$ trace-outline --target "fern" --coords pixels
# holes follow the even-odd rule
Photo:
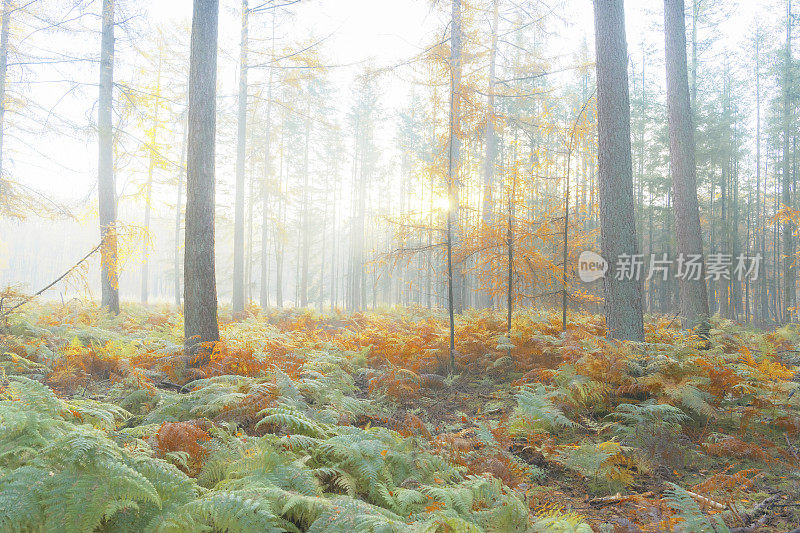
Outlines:
[[[566,417],[560,408],[555,405],[553,401],[558,394],[554,392],[548,392],[542,384],[524,385],[516,396],[517,404],[512,416],[509,427],[512,434],[525,436],[543,431],[555,432],[561,429],[575,427],[576,423]]]
[[[232,533],[248,533],[256,531],[267,533],[282,533],[286,531],[300,532],[297,527],[275,515],[271,505],[259,498],[258,491],[233,491],[231,492],[214,492],[201,499],[191,501],[179,509],[161,528],[162,533],[193,531],[226,531]]]
[[[565,513],[556,510],[553,510],[537,515],[532,525],[531,530],[537,533],[592,533],[592,529],[584,520],[582,516],[574,513]]]
[[[632,483],[634,470],[639,465],[627,456],[628,449],[613,441],[608,441],[597,444],[586,442],[580,445],[563,447],[558,453],[557,460],[566,467],[575,471],[596,484],[600,488],[608,491],[619,490]]]
[[[679,522],[675,527],[675,531],[679,533],[730,533],[730,530],[719,516],[709,517],[704,514],[695,500],[686,490],[672,483],[668,483],[672,488],[665,493],[665,499],[668,505],[673,511]]]
[[[267,408],[258,414],[263,417],[256,425],[256,429],[266,424],[281,427],[290,432],[313,437],[323,437],[329,434],[330,428],[325,424],[320,423],[314,420],[300,410],[284,404],[277,407]]]

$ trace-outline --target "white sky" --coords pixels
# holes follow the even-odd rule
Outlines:
[[[434,8],[432,0],[305,0],[292,8],[296,14],[291,27],[283,30],[294,38],[327,37],[321,47],[328,61],[333,64],[356,64],[352,67],[332,69],[330,78],[338,89],[341,108],[349,107],[350,87],[353,75],[365,66],[388,66],[407,59],[444,34],[447,0],[438,0],[439,6]],[[53,161],[42,161],[38,154],[23,154],[19,149],[10,166],[30,184],[39,190],[75,200],[90,193],[96,178],[96,137],[88,130],[85,137],[53,139],[41,148]],[[235,94],[238,74],[237,65],[239,40],[240,2],[233,0],[220,0],[219,94]],[[646,39],[655,50],[656,55],[663,57],[663,37],[658,33],[663,2],[659,0],[627,0],[626,5],[628,49],[634,58],[642,40]],[[566,29],[551,37],[550,46],[567,57],[576,52],[584,38],[592,49],[593,36],[592,0],[568,0]],[[774,7],[779,0],[729,0],[734,15],[719,29],[719,45],[735,49],[739,47],[757,13],[767,6]],[[137,0],[131,5],[144,11],[153,27],[161,24],[188,27],[191,21],[192,0]],[[395,76],[383,88],[382,106],[390,113],[406,103],[408,85]],[[67,110],[77,121],[83,120],[88,124],[95,111],[96,89],[92,87],[83,91],[82,100],[74,99],[75,109]],[[55,101],[63,92],[63,87],[46,86],[33,88],[33,97],[41,97],[45,105]],[[251,26],[250,35],[254,38],[267,38],[269,15],[258,15]],[[92,50],[100,43],[83,42],[71,44]],[[521,0],[501,0],[506,6]],[[262,0],[250,0],[251,6],[260,4]],[[133,0],[117,0],[126,4]],[[769,24],[779,21],[764,21]]]
[[[41,262],[54,268],[71,263],[73,252],[82,254],[96,239],[97,138],[92,126],[96,116],[97,86],[97,65],[89,63],[50,72],[46,67],[37,67],[33,76],[43,79],[68,75],[84,81],[86,85],[62,101],[65,86],[56,84],[32,84],[23,90],[39,109],[38,116],[52,108],[73,121],[82,130],[56,134],[45,131],[28,133],[13,131],[13,116],[9,116],[4,170],[10,170],[16,180],[79,208],[76,213],[80,218],[78,222],[27,222],[47,228],[54,240],[52,246],[39,245],[43,255],[64,254]],[[293,40],[327,37],[321,47],[327,62],[334,64],[356,64],[352,67],[332,69],[329,76],[337,89],[337,108],[344,113],[350,106],[352,78],[365,66],[389,66],[410,58],[432,43],[444,37],[449,0],[438,0],[435,8],[431,0],[304,0],[293,8],[296,14],[290,27],[281,31]],[[783,39],[780,0],[720,0],[719,4],[729,6],[732,13],[729,19],[714,30],[717,50],[708,51],[700,61],[715,62],[714,54],[722,49],[741,50],[755,20],[759,19],[772,39],[771,46],[779,46]],[[655,58],[663,58],[663,36],[660,31],[663,0],[626,0],[628,52],[638,62],[643,39]],[[553,33],[547,43],[551,53],[568,62],[585,40],[593,50],[592,0],[565,0],[568,8],[561,23],[554,21]],[[233,98],[236,92],[241,3],[235,0],[220,0],[219,94]],[[129,8],[145,11],[149,26],[190,27],[193,0],[116,0]],[[390,137],[394,121],[393,112],[406,104],[409,85],[403,76],[388,76],[383,79],[381,104],[385,112],[386,137]],[[78,54],[96,54],[99,46],[99,18],[89,18],[86,23],[98,26],[96,33],[61,37],[58,42],[38,43],[39,48],[74,51]],[[219,202],[228,203],[233,174],[229,156],[218,165]],[[268,15],[259,15],[251,25],[250,38],[267,38],[270,32]],[[20,227],[18,237],[9,239],[19,247],[26,245],[25,230]],[[501,0],[501,5],[527,5],[537,0]],[[169,198],[155,198],[164,208],[175,200],[171,191]],[[660,62],[647,68],[663,77],[663,66]],[[0,274],[2,271],[3,239],[0,234]],[[123,171],[117,176],[121,182],[132,179]],[[8,81],[11,91],[19,81],[12,77]],[[257,82],[264,75],[262,71],[250,79]],[[21,252],[21,248],[6,251],[12,256]],[[89,8],[99,10],[100,3],[96,0]],[[663,95],[663,90],[655,86],[652,91]],[[232,130],[221,133],[230,140]],[[251,5],[257,5],[263,0],[251,0]],[[49,279],[55,272],[39,276]],[[560,0],[544,0],[554,4]],[[67,250],[58,248],[63,242]]]

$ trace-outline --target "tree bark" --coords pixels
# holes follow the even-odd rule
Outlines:
[[[638,254],[635,229],[630,128],[630,108],[628,86],[624,9],[622,0],[595,0],[594,7],[596,49],[598,136],[599,193],[602,254],[611,266],[624,254],[633,255]],[[605,310],[608,338],[637,341],[644,341],[640,280],[636,279],[617,279],[613,267],[604,278]]]
[[[7,68],[9,31],[11,10],[10,5],[10,0],[3,0],[3,4],[2,23],[0,27],[0,202],[3,195],[2,187],[3,159],[4,120],[5,110],[5,96]]]
[[[180,153],[180,167],[178,170],[178,181],[176,205],[174,232],[175,238],[173,263],[174,261],[174,289],[175,303],[176,307],[180,308],[182,302],[181,293],[181,266],[180,239],[182,215],[183,181],[183,177],[186,171],[186,159],[187,127],[186,120],[183,120],[183,130]]]
[[[761,184],[761,118],[760,61],[761,31],[760,26],[757,22],[755,40],[755,61],[756,113],[756,196],[755,207],[756,221],[760,218],[760,210],[761,200],[760,196]],[[754,304],[754,310],[755,320],[758,325],[761,321],[766,322],[768,310],[766,287],[766,278],[765,271],[762,271],[758,285],[758,289],[760,300],[760,306]],[[764,241],[764,231],[762,227],[761,231],[754,231],[755,235],[755,248],[758,249],[762,256],[762,262],[766,260],[765,250],[763,245]]]
[[[261,253],[260,304],[263,309],[269,306],[268,267],[268,247],[269,215],[269,204],[271,169],[271,159],[270,155],[271,145],[272,111],[273,82],[274,70],[271,62],[269,69],[269,76],[268,80],[264,155],[265,159],[264,174],[264,182],[262,186],[262,218]],[[275,35],[275,15],[273,10],[272,21],[272,30],[270,62],[274,61]]]
[[[219,340],[215,270],[215,237],[215,153],[218,4],[218,0],[194,0],[194,5],[191,40],[188,117],[187,194],[185,234],[185,283],[184,292],[185,348],[188,356],[196,356],[194,363],[201,364],[207,361],[209,344]]]
[[[451,38],[450,61],[451,78],[448,184],[448,197],[449,201],[448,216],[448,293],[453,313],[460,314],[463,310],[463,296],[464,279],[460,260],[453,260],[453,250],[457,250],[460,242],[460,204],[459,199],[461,156],[460,152],[461,144],[461,122],[460,118],[461,108],[462,76],[462,23],[461,0],[452,0]]]
[[[285,141],[286,121],[284,117],[282,123],[279,154],[280,152],[278,180],[278,214],[280,229],[285,228],[286,224],[286,195],[283,184],[283,172],[284,168],[283,159],[283,155],[285,147]],[[283,237],[278,230],[278,225],[277,223],[274,232],[276,271],[276,305],[279,309],[283,307],[283,277],[284,251],[285,245],[283,241]]]
[[[695,159],[694,131],[690,104],[687,72],[684,9],[684,0],[665,0],[664,5],[668,116],[670,147],[670,162],[673,185],[677,253],[686,257],[699,255],[702,261],[703,247],[698,205]],[[684,276],[679,278],[680,310],[686,328],[698,327],[702,336],[707,333],[709,310],[706,282],[702,276],[697,280]]]
[[[491,43],[489,58],[489,75],[485,137],[485,155],[483,173],[483,204],[482,221],[485,226],[489,227],[493,223],[494,200],[493,196],[494,178],[497,150],[497,137],[495,129],[495,97],[494,93],[495,87],[496,55],[499,19],[499,0],[493,0],[493,17]],[[481,275],[490,283],[489,289],[493,289],[492,274],[491,266],[488,257],[484,259],[486,264]],[[482,307],[492,308],[492,290],[487,290],[481,299]]]
[[[157,71],[157,79],[154,98],[155,100],[154,104],[152,128],[149,140],[149,151],[148,174],[146,186],[144,225],[146,236],[142,249],[141,297],[141,303],[147,304],[149,293],[149,267],[151,208],[153,181],[153,176],[155,167],[157,148],[157,132],[159,123],[158,119],[160,103],[162,59],[162,53],[159,49],[159,57]]]
[[[791,101],[792,67],[791,38],[791,0],[786,0],[787,13],[785,55],[783,89],[783,116],[782,201],[783,207],[789,208],[793,207],[791,191],[792,187],[790,171],[790,137],[792,133]],[[787,217],[783,225],[784,292],[784,302],[781,310],[784,320],[788,322],[792,321],[796,287],[796,278],[794,250],[794,236],[795,228],[793,222]]]
[[[241,313],[244,309],[244,209],[246,130],[247,108],[247,76],[248,72],[247,63],[248,35],[248,0],[242,0],[242,11],[240,57],[240,70],[238,100],[236,180],[235,193],[235,203],[234,252],[233,283],[232,307],[233,313]]]
[[[310,117],[311,109],[311,93],[309,88],[308,101],[306,110],[305,127],[305,137],[303,171],[303,184],[301,214],[301,248],[301,260],[300,295],[299,299],[301,308],[305,308],[308,304],[308,293],[310,230],[309,220],[310,216],[309,195],[309,157],[311,126],[311,121]]]
[[[116,188],[113,164],[113,142],[112,119],[114,46],[114,0],[103,0],[98,115],[98,131],[99,143],[98,166],[99,221],[101,236],[101,306],[114,314],[119,314],[118,270],[116,224]]]

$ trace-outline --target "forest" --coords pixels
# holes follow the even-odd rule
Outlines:
[[[800,308],[798,301],[800,50],[795,40],[800,6],[792,0],[0,0],[0,532],[577,533],[800,533]]]

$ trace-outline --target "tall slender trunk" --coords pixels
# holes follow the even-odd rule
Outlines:
[[[782,202],[783,206],[789,208],[793,207],[791,189],[790,160],[790,138],[792,134],[791,99],[792,75],[791,30],[792,17],[791,8],[791,0],[786,0],[786,6],[787,10],[783,97],[783,119]],[[784,289],[784,299],[781,311],[785,321],[791,321],[794,313],[790,310],[794,307],[796,286],[796,276],[794,250],[794,238],[795,226],[788,216],[783,225]]]
[[[565,179],[564,219],[563,232],[562,263],[562,289],[561,293],[562,305],[562,332],[566,332],[567,328],[568,278],[568,261],[569,223],[570,219],[569,214],[570,207],[569,203],[570,199],[570,181],[571,157],[573,149],[572,142],[572,134],[569,141],[570,145],[567,150],[567,155]],[[514,178],[514,183],[516,183],[516,174]]]
[[[670,145],[670,161],[673,184],[677,253],[685,258],[698,255],[702,263],[703,249],[697,194],[694,135],[686,65],[684,6],[683,0],[665,0],[664,4],[667,83],[667,99]],[[709,310],[706,283],[702,276],[697,280],[688,275],[679,278],[681,314],[686,327],[698,326],[700,335],[707,334]]]
[[[310,100],[311,96],[309,93],[306,111],[305,128],[305,138],[303,172],[303,179],[301,225],[301,240],[302,246],[300,267],[301,265],[300,292],[300,307],[305,308],[308,304],[309,251],[310,241],[310,228],[309,221],[310,217],[309,194],[309,157],[311,126],[310,114],[311,112]]]
[[[337,224],[337,211],[336,206],[340,205],[338,198],[338,192],[337,181],[334,181],[333,196],[333,202],[334,208],[332,214],[333,219],[331,225],[333,229],[332,234],[331,269],[330,286],[329,290],[330,298],[330,311],[333,312],[338,305],[338,285],[337,281],[339,273],[339,263],[337,259]]]
[[[180,307],[182,302],[181,295],[181,266],[180,239],[182,216],[183,178],[186,171],[186,144],[188,131],[186,119],[183,120],[183,130],[180,153],[180,167],[178,170],[178,181],[176,205],[174,232],[175,237],[173,265],[174,273],[174,294],[176,307]]]
[[[279,309],[283,307],[283,283],[284,243],[282,237],[278,232],[277,224],[276,223],[275,236],[276,284],[276,305]],[[283,185],[283,160],[285,133],[285,127],[281,127],[280,149],[278,191],[278,223],[282,228],[285,227],[285,215],[286,211],[284,190]]]
[[[448,175],[447,189],[448,197],[446,249],[447,267],[447,287],[450,343],[449,372],[454,373],[455,357],[455,348],[454,344],[455,334],[454,315],[462,312],[463,298],[462,300],[463,280],[460,263],[455,263],[453,259],[453,249],[459,245],[459,229],[460,143],[460,113],[462,65],[461,0],[452,0],[451,36],[450,43],[450,70],[451,80],[450,89]]]
[[[194,0],[190,60],[188,119],[187,192],[185,234],[185,252],[184,321],[185,347],[188,356],[196,356],[192,364],[203,364],[210,358],[209,344],[219,340],[215,267],[215,153],[218,14],[219,10],[218,0]]]
[[[322,241],[321,246],[320,259],[321,263],[320,267],[318,301],[317,307],[319,312],[323,313],[324,290],[325,286],[324,282],[325,276],[326,256],[325,258],[326,248],[326,244],[325,231],[328,213],[328,196],[329,192],[327,186],[327,181],[326,179],[324,198],[324,208],[321,227],[321,239]]]
[[[119,314],[118,266],[117,253],[116,218],[117,213],[115,180],[113,160],[113,143],[112,120],[114,44],[114,0],[103,0],[102,9],[102,25],[98,117],[99,148],[98,169],[99,220],[102,244],[101,251],[101,305],[113,314]]]
[[[248,70],[247,62],[248,42],[248,0],[242,0],[239,86],[238,97],[238,116],[235,202],[234,255],[232,309],[235,314],[243,311],[245,302],[244,287],[244,209],[245,175],[246,137]]]
[[[756,99],[756,195],[755,208],[756,220],[760,219],[759,207],[761,203],[760,193],[761,185],[761,103],[760,80],[760,49],[761,33],[760,26],[757,22],[755,41],[755,69]],[[765,267],[761,272],[758,286],[758,290],[761,302],[760,307],[754,304],[754,314],[756,322],[760,320],[765,321],[767,316],[766,283]],[[754,231],[756,240],[755,247],[762,255],[761,261],[766,261],[764,246],[763,248],[764,229],[762,227],[760,231]]]
[[[4,123],[6,92],[6,84],[9,34],[10,19],[11,13],[10,0],[3,0],[2,24],[0,26],[0,201],[2,201],[3,193],[2,189],[3,185],[2,177],[3,171],[3,159]]]
[[[254,213],[256,200],[255,187],[255,172],[256,162],[254,157],[250,161],[249,177],[247,180],[247,213],[246,217],[247,225],[246,252],[244,264],[244,294],[245,302],[249,303],[253,301],[253,271],[254,237]]]
[[[272,109],[274,69],[272,64],[274,60],[275,36],[275,15],[273,9],[272,24],[272,31],[269,76],[268,81],[264,155],[265,159],[264,170],[264,182],[262,186],[262,218],[261,253],[260,304],[263,309],[269,306],[268,274],[268,250],[269,214],[269,200],[271,169],[271,158],[270,153],[271,145]]]
[[[483,173],[483,202],[482,221],[485,226],[491,226],[493,219],[494,201],[493,196],[494,178],[497,150],[497,138],[495,128],[495,83],[496,59],[499,19],[499,6],[500,0],[493,0],[493,16],[491,40],[489,59],[489,74],[485,136],[485,155]],[[487,308],[492,307],[491,285],[493,285],[490,258],[486,257],[482,275],[489,286],[481,300],[481,306]]]
[[[515,206],[518,172],[519,167],[515,159],[512,180],[512,186],[509,198],[508,214],[507,241],[508,254],[507,285],[507,317],[506,332],[510,343],[512,324],[514,297],[513,293],[514,287],[514,228]]]
[[[451,75],[449,120],[448,195],[449,204],[447,228],[448,234],[448,294],[451,313],[460,314],[463,310],[463,300],[464,278],[460,260],[454,261],[452,252],[460,246],[460,203],[459,198],[461,182],[461,116],[462,68],[462,23],[461,0],[452,0],[451,36],[450,49],[450,70]]]
[[[429,171],[429,188],[428,227],[426,232],[428,253],[427,253],[425,290],[426,298],[426,308],[431,310],[433,302],[433,260],[434,254],[432,246],[434,202],[435,186],[435,177],[434,172]],[[437,100],[436,92],[434,91],[432,104],[431,131],[431,161],[435,163],[436,157],[436,148]]]
[[[623,0],[595,0],[594,7],[596,49],[599,189],[600,197],[601,246],[603,255],[612,266],[624,255],[637,255],[630,136],[630,107],[628,90],[627,59]],[[612,268],[604,279],[606,325],[609,338],[639,341],[644,340],[640,281],[634,277],[617,279]]]
[[[151,211],[153,180],[157,151],[157,134],[159,123],[158,119],[160,103],[162,59],[162,54],[159,50],[159,55],[156,80],[156,87],[154,97],[153,121],[149,141],[149,152],[148,173],[146,186],[145,201],[144,227],[147,238],[143,244],[142,253],[141,294],[141,302],[147,305],[149,293],[148,287],[149,277],[149,264],[150,240],[149,240],[151,220]]]

